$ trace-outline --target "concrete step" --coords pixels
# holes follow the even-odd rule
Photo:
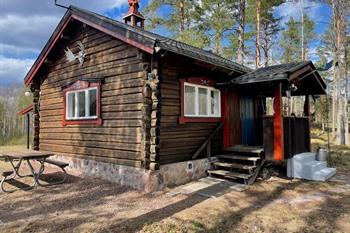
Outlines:
[[[335,168],[331,168],[327,167],[328,168],[324,168],[319,171],[315,172],[312,176],[312,180],[321,181],[325,181],[332,177],[336,174],[336,170]]]
[[[253,165],[240,164],[238,163],[219,162],[213,162],[213,165],[217,167],[234,168],[242,169],[247,170],[252,170],[257,167]]]
[[[311,161],[315,161],[316,159],[316,154],[311,152],[304,152],[306,153],[301,153],[293,156],[293,160],[296,162],[298,162],[303,163],[303,164]]]
[[[312,161],[305,163],[302,164],[302,168],[304,173],[307,177],[312,177],[312,175],[316,172],[321,170],[327,167],[327,162],[325,161],[319,161],[313,160],[315,161]]]
[[[208,170],[209,175],[216,175],[223,176],[227,178],[231,178],[235,179],[236,178],[247,179],[251,177],[253,175],[249,174],[241,173],[227,171],[225,170]]]

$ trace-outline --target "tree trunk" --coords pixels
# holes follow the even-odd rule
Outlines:
[[[256,0],[256,68],[259,68],[260,66],[260,46],[261,48],[260,41],[260,18],[261,4],[261,0]]]
[[[245,0],[240,0],[239,4],[238,29],[238,40],[237,57],[237,61],[239,64],[243,64],[244,62],[244,43],[245,39],[244,37],[245,31],[244,26],[245,28]]]
[[[180,0],[180,30],[182,33],[185,29],[185,17],[184,4],[184,0]]]
[[[347,100],[344,99],[345,104],[342,104],[340,93],[340,83],[342,75],[343,70],[343,63],[341,59],[343,57],[341,53],[342,53],[344,44],[344,23],[345,19],[342,11],[344,11],[343,7],[343,1],[333,0],[332,3],[334,22],[334,29],[336,38],[335,39],[334,64],[334,91],[333,95],[335,98],[334,102],[337,108],[334,108],[333,113],[333,118],[337,114],[336,131],[336,144],[345,144],[345,111],[344,107],[346,104]],[[335,118],[332,119],[335,120]]]
[[[265,67],[268,66],[269,62],[269,50],[268,45],[269,47],[268,41],[269,37],[268,30],[269,24],[267,21],[263,23],[263,27],[264,39],[263,37],[264,42],[262,48],[263,48],[264,56],[264,65]]]
[[[301,58],[303,62],[306,58],[305,46],[304,39],[304,5],[303,0],[300,1],[301,17]]]
[[[218,32],[215,36],[215,53],[219,55],[223,54],[222,53],[222,33]]]

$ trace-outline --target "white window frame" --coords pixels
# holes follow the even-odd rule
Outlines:
[[[98,102],[97,104],[98,98],[98,87],[93,87],[84,89],[68,91],[65,93],[66,103],[66,120],[84,120],[97,119],[98,117],[98,113],[97,108],[96,111],[96,116],[88,116],[88,115],[90,112],[90,101],[89,96],[88,94],[90,90],[96,90],[96,108],[98,107]],[[71,93],[75,93],[74,99],[75,103],[75,108],[74,112],[78,114],[79,99],[77,94],[81,92],[85,92],[85,116],[83,117],[73,116],[75,117],[70,117],[68,116],[69,106],[68,95]]]
[[[221,116],[221,92],[220,90],[213,87],[200,85],[186,82],[184,82],[184,92],[183,90],[184,96],[183,95],[184,103],[184,116],[187,117],[192,117],[211,118],[220,118]],[[194,87],[195,89],[195,114],[186,114],[186,96],[185,87],[187,86]],[[208,115],[200,115],[199,112],[199,99],[198,88],[202,88],[207,89],[207,109]],[[215,91],[218,92],[218,114],[211,114],[211,103],[210,98],[211,91]]]

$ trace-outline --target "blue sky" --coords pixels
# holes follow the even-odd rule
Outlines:
[[[8,85],[12,83],[22,83],[25,75],[33,63],[66,10],[54,6],[54,0],[0,0],[0,85]],[[65,5],[74,5],[103,14],[119,21],[128,8],[128,4],[127,0],[63,0],[59,0],[59,3]],[[305,4],[305,10],[312,19],[316,21],[316,33],[319,37],[326,28],[331,16],[331,12],[328,6],[306,0],[304,0]],[[275,14],[279,16],[283,16],[282,25],[291,17],[298,19],[300,18],[300,9],[298,3],[289,2],[282,5],[275,10]],[[148,4],[148,0],[140,0],[141,9]],[[164,28],[156,31],[164,35],[170,35]],[[311,54],[318,43],[316,39],[312,44]],[[165,8],[160,14],[168,14]],[[317,59],[313,55],[311,59]]]

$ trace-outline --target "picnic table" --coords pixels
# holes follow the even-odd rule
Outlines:
[[[33,178],[33,184],[28,188],[33,188],[38,185],[45,186],[39,182],[40,177],[43,173],[45,169],[45,163],[51,164],[61,168],[64,173],[64,178],[60,181],[51,184],[63,183],[66,179],[67,174],[64,168],[69,165],[66,163],[58,161],[50,160],[49,157],[54,155],[54,153],[50,152],[37,151],[31,150],[24,150],[22,151],[18,151],[0,152],[0,159],[10,163],[12,167],[12,171],[6,171],[2,173],[3,178],[2,178],[0,186],[3,192],[8,192],[4,188],[4,182],[9,180],[14,179],[18,176],[19,178],[30,176]],[[20,169],[24,161],[26,161],[29,167],[31,174],[27,175],[20,174]],[[33,167],[33,162],[39,162],[39,169],[36,170],[34,166]]]

